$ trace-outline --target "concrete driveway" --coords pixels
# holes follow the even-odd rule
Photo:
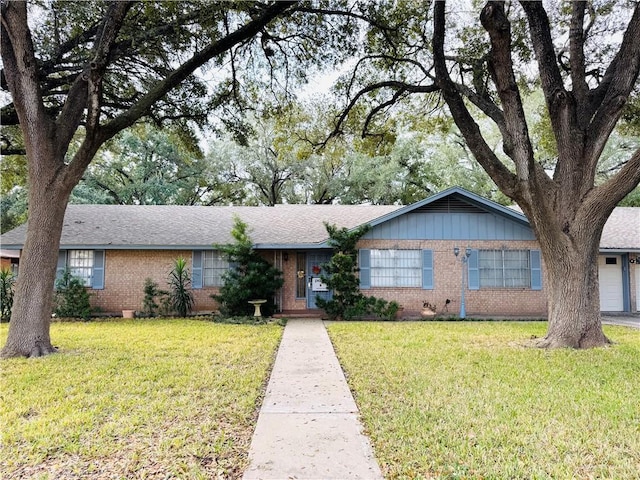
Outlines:
[[[640,313],[632,314],[625,313],[627,314],[602,314],[602,324],[625,326],[640,329]]]

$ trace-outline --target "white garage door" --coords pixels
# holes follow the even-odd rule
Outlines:
[[[601,256],[599,258],[599,275],[600,297],[600,311],[611,312],[623,311],[623,288],[621,264],[621,256]]]

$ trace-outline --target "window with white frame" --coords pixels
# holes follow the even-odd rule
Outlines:
[[[67,265],[71,274],[76,277],[81,279],[85,286],[91,286],[94,266],[94,252],[91,250],[68,250]]]
[[[219,286],[223,285],[223,274],[229,270],[229,262],[223,257],[219,251],[212,250],[210,251],[203,251],[203,282],[204,286]]]
[[[527,288],[531,287],[531,275],[530,254],[529,250],[478,250],[478,263],[480,288]]]
[[[422,259],[420,250],[399,250],[395,249],[381,250],[375,250],[373,248],[370,252],[371,270],[371,287],[420,287],[422,283]]]

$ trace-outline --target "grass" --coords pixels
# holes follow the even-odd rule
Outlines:
[[[234,478],[240,476],[247,463],[247,454],[261,396],[283,328],[273,325],[249,326],[215,324],[194,320],[156,319],[83,323],[53,323],[51,329],[53,342],[63,347],[58,354],[36,359],[11,359],[0,362],[0,419],[2,443],[0,447],[0,477],[4,479],[21,478],[61,479],[80,478],[189,478]],[[0,324],[0,340],[5,343],[8,327]]]
[[[564,350],[542,350],[523,346],[530,336],[544,336],[546,324],[538,322],[462,323],[332,323],[329,332],[359,407],[362,419],[386,478],[391,479],[596,479],[639,479],[640,473],[640,331],[619,327],[605,327],[605,333],[617,343],[614,347],[584,351]]]

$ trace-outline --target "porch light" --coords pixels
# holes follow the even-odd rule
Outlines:
[[[470,256],[471,256],[472,250],[468,245],[465,249],[464,254],[460,258],[462,265],[461,297],[460,312],[460,318],[462,319],[466,318],[465,301],[465,292],[466,288],[465,275],[467,270],[466,265]],[[459,247],[456,246],[452,249],[456,259],[460,256],[461,251]]]

